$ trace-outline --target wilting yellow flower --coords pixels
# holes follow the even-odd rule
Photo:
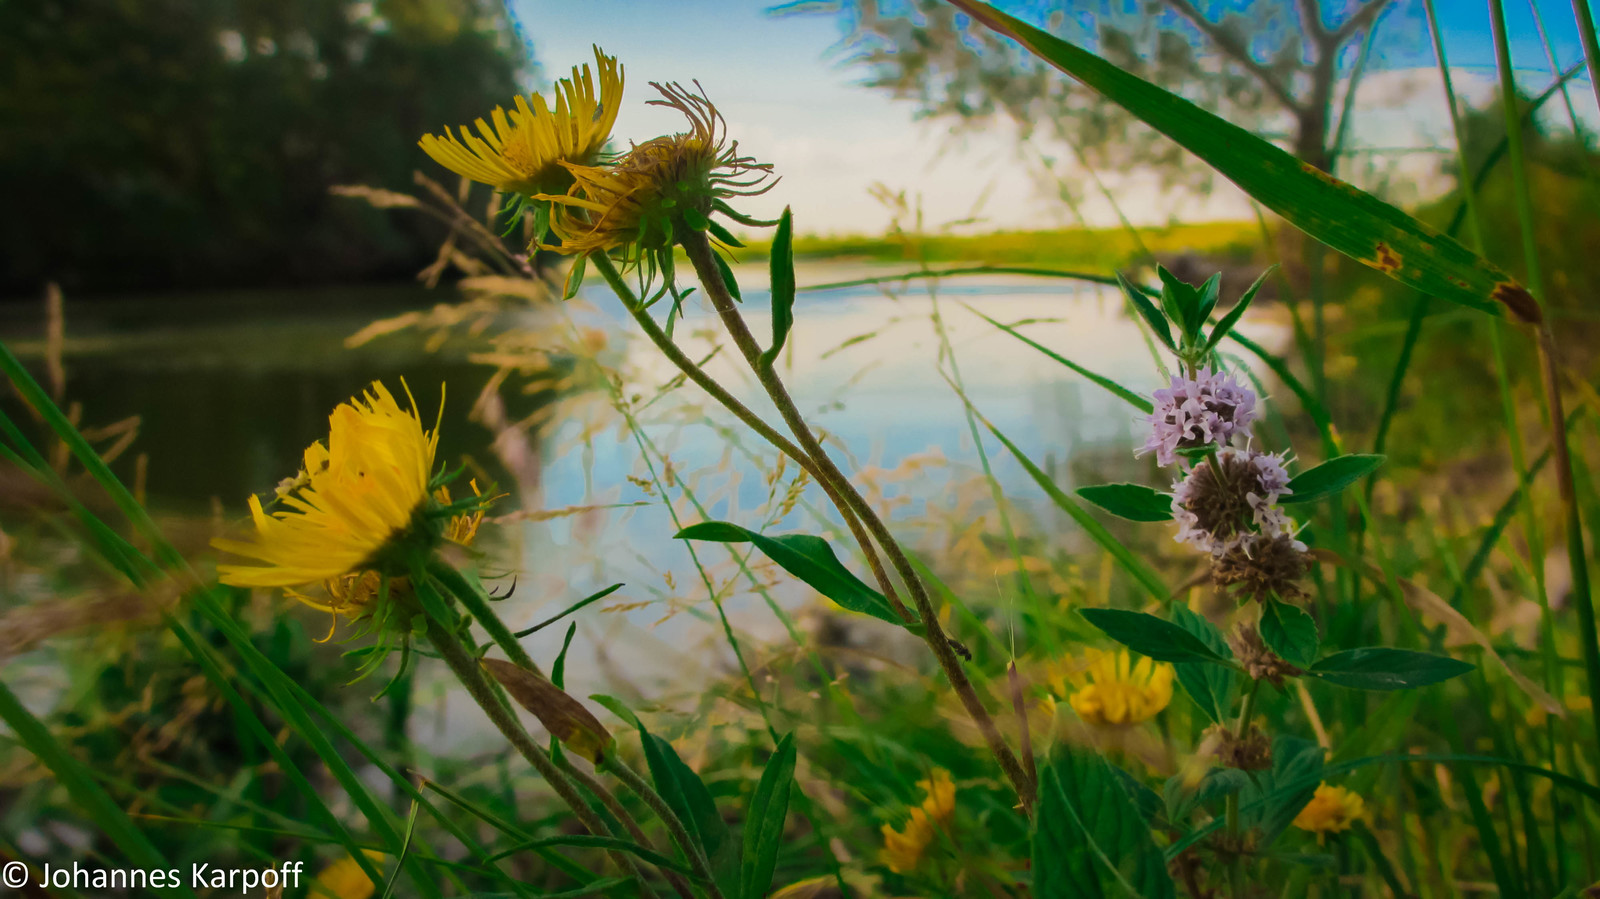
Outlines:
[[[571,78],[558,81],[554,94],[555,109],[552,113],[543,96],[533,93],[531,108],[527,98],[519,95],[510,114],[498,106],[491,115],[493,128],[481,118],[475,121],[479,136],[462,127],[459,140],[447,130],[443,136],[425,135],[418,143],[431,158],[452,171],[507,192],[528,195],[563,192],[573,181],[564,164],[590,165],[596,162],[608,139],[619,110],[624,81],[622,66],[595,47],[594,51],[599,81],[598,92],[588,65],[573,68]]]
[[[1293,820],[1295,827],[1318,834],[1319,843],[1329,833],[1341,832],[1351,827],[1353,823],[1364,816],[1365,810],[1363,797],[1343,787],[1330,786],[1325,783],[1318,786],[1312,799]]]
[[[219,538],[212,542],[216,548],[264,563],[260,565],[219,564],[219,579],[226,584],[249,587],[293,587],[341,579],[375,567],[378,555],[390,541],[411,527],[425,502],[437,441],[437,430],[426,432],[414,409],[405,412],[381,382],[374,382],[365,394],[337,407],[331,416],[328,444],[315,443],[305,451],[304,483],[285,493],[281,500],[287,508],[268,515],[255,495],[249,501],[256,533],[248,540]],[[344,588],[352,595],[363,587],[364,575]]]
[[[1106,651],[1092,648],[1086,651],[1081,662],[1067,664],[1063,679],[1072,686],[1068,700],[1080,718],[1090,725],[1129,726],[1147,721],[1165,708],[1171,701],[1174,670],[1170,664],[1159,663],[1142,656],[1136,664],[1127,650]]]
[[[566,165],[575,182],[565,195],[543,194],[535,198],[554,203],[550,225],[561,244],[546,247],[570,255],[585,255],[621,247],[663,251],[673,243],[676,226],[689,226],[702,230],[713,211],[728,212],[724,201],[729,197],[759,195],[772,187],[766,181],[772,167],[738,155],[738,143],[727,141],[725,120],[710,101],[675,84],[651,84],[666,98],[649,102],[681,111],[690,120],[690,132],[656,138],[636,146],[614,164],[597,166]]]
[[[485,515],[485,507],[481,505],[471,511],[454,516],[445,526],[444,535],[445,539],[462,546],[470,546],[474,540]],[[452,502],[448,487],[441,486],[434,492],[434,496],[443,506]],[[483,497],[476,480],[470,480],[469,484],[475,496]]]
[[[921,805],[911,810],[909,819],[901,830],[886,824],[881,826],[885,845],[879,857],[894,873],[908,873],[917,867],[928,847],[933,843],[939,830],[948,827],[953,817],[955,788],[948,771],[935,768],[930,779],[918,781],[917,785],[927,795]]]
[[[310,884],[309,895],[315,899],[370,899],[377,887],[353,856],[345,856],[322,870]],[[383,858],[382,854],[372,850],[364,850],[367,857],[375,862]]]

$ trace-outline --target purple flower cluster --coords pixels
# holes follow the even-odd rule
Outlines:
[[[1276,503],[1280,496],[1290,493],[1283,456],[1246,449],[1227,448],[1192,468],[1175,484],[1171,508],[1179,529],[1175,540],[1192,545],[1216,557],[1257,539],[1275,539],[1284,535],[1293,536],[1294,524]]]
[[[1154,391],[1155,407],[1152,414],[1144,419],[1152,424],[1152,430],[1146,442],[1136,455],[1155,452],[1160,465],[1167,466],[1176,463],[1178,450],[1215,444],[1225,447],[1235,434],[1250,436],[1250,424],[1256,417],[1254,394],[1226,372],[1202,369],[1193,380],[1174,376],[1170,387]]]

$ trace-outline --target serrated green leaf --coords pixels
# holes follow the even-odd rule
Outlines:
[[[1177,680],[1208,718],[1217,723],[1223,723],[1232,703],[1232,696],[1236,678],[1233,672],[1214,664],[1189,662],[1174,664]],[[1233,654],[1221,632],[1205,618],[1180,603],[1173,603],[1171,607],[1172,621],[1198,638],[1215,653],[1225,659],[1233,659]]]
[[[1083,617],[1114,640],[1135,652],[1159,661],[1229,665],[1229,661],[1196,636],[1180,626],[1146,613],[1118,609],[1091,608],[1078,611]]]
[[[1386,456],[1373,454],[1348,454],[1333,458],[1294,477],[1288,483],[1288,492],[1279,497],[1278,502],[1282,504],[1300,503],[1317,499],[1334,493],[1378,469],[1386,461]]]
[[[1032,853],[1033,894],[1040,897],[1072,897],[1076,899],[1107,899],[1111,897],[1138,897],[1142,899],[1174,899],[1175,890],[1162,853],[1152,839],[1150,828],[1106,761],[1090,751],[1070,747],[1060,752],[1042,774]]]
[[[1233,329],[1249,306],[1269,275],[1277,268],[1276,264],[1268,266],[1257,279],[1241,296],[1238,301],[1213,329],[1206,343],[1206,351],[1212,351],[1220,341],[1225,336]]]
[[[719,542],[750,542],[786,571],[846,609],[872,616],[919,634],[923,631],[920,623],[910,625],[900,617],[884,595],[866,584],[841,564],[825,540],[811,535],[787,535],[772,538],[727,522],[704,522],[684,528],[675,538]]]
[[[745,821],[739,895],[743,899],[762,899],[770,889],[779,850],[782,844],[797,755],[793,734],[788,734],[779,742],[773,755],[768,761],[752,799]]]
[[[1453,239],[1387,203],[1300,160],[1266,140],[1091,53],[977,0],[951,0],[952,4],[996,32],[1011,37],[1034,54],[1108,98],[1209,164],[1256,200],[1320,242],[1423,293],[1495,315],[1510,313],[1526,322],[1542,321],[1540,304],[1507,273]]]
[[[1080,497],[1114,515],[1128,520],[1140,522],[1157,522],[1171,520],[1171,496],[1142,485],[1127,483],[1119,483],[1084,487],[1075,491]]]
[[[1357,689],[1380,691],[1410,689],[1438,683],[1471,671],[1476,666],[1450,657],[1386,647],[1370,647],[1343,651],[1323,658],[1308,669],[1308,673],[1336,685]]]
[[[1282,734],[1273,741],[1273,764],[1270,770],[1256,773],[1254,782],[1246,784],[1240,792],[1241,806],[1246,809],[1241,815],[1244,825],[1260,830],[1258,849],[1265,849],[1285,830],[1314,795],[1324,763],[1324,752],[1316,742]],[[1274,795],[1278,788],[1298,784],[1298,788]],[[1251,805],[1264,798],[1270,798],[1264,805]]]
[[[792,213],[786,206],[774,235],[769,261],[770,267],[772,332],[773,336],[771,345],[761,356],[762,365],[770,366],[774,363],[781,351],[793,323],[793,310],[796,293],[796,283],[792,245]]]
[[[1168,349],[1176,352],[1177,347],[1174,341],[1166,318],[1142,291],[1129,282],[1121,273],[1117,271],[1116,276],[1118,284],[1128,299],[1161,341]]]
[[[1301,669],[1309,667],[1316,659],[1320,646],[1320,640],[1315,622],[1310,615],[1300,608],[1271,598],[1264,604],[1258,632],[1266,646],[1289,663]]]

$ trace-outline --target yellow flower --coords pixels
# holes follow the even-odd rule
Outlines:
[[[314,899],[370,899],[376,890],[376,886],[354,857],[348,855],[321,870],[310,885],[309,894]],[[367,857],[375,862],[382,861],[382,854],[372,850],[364,850]]]
[[[1324,783],[1318,786],[1312,799],[1294,819],[1293,824],[1297,827],[1317,834],[1320,843],[1329,833],[1343,832],[1365,814],[1364,800],[1361,796],[1343,787],[1334,787]]]
[[[264,563],[259,565],[219,564],[219,579],[226,584],[249,587],[293,587],[336,580],[374,568],[381,549],[410,528],[428,497],[427,490],[437,442],[437,424],[433,433],[425,431],[415,411],[404,411],[381,382],[374,382],[365,394],[337,407],[330,417],[330,434],[326,447],[319,441],[305,450],[304,482],[281,497],[286,508],[268,515],[255,495],[249,501],[256,534],[249,540],[217,538],[212,544],[219,549]],[[353,597],[362,587],[365,575],[342,588]]]
[[[1114,726],[1131,726],[1147,721],[1165,708],[1171,701],[1174,670],[1170,664],[1157,662],[1142,656],[1136,664],[1127,650],[1107,651],[1089,648],[1080,663],[1069,666],[1063,675],[1073,688],[1068,698],[1071,705],[1081,719],[1091,725]]]
[[[884,840],[884,847],[880,854],[881,861],[895,873],[908,873],[918,866],[927,849],[934,841],[939,830],[948,828],[953,817],[955,789],[949,773],[942,769],[934,769],[930,779],[918,781],[917,785],[927,795],[921,806],[911,809],[909,819],[901,830],[885,823],[881,829]]]
[[[649,103],[679,110],[690,120],[690,132],[660,137],[634,147],[613,165],[591,166],[566,164],[575,182],[565,195],[541,194],[536,199],[553,202],[551,229],[560,239],[560,244],[546,247],[570,255],[585,255],[626,246],[662,252],[672,245],[676,227],[685,226],[703,230],[713,211],[731,212],[724,201],[729,197],[759,195],[772,187],[766,181],[772,167],[738,155],[738,144],[726,140],[726,122],[711,102],[676,85],[651,84],[666,98]]]
[[[527,195],[564,191],[573,181],[563,164],[589,165],[596,162],[609,136],[619,110],[624,81],[623,72],[615,57],[607,57],[594,46],[599,82],[598,93],[588,65],[573,68],[571,78],[557,82],[553,113],[542,95],[531,94],[532,105],[520,94],[516,99],[516,109],[509,113],[497,106],[491,116],[493,128],[481,118],[475,121],[480,136],[473,135],[466,127],[460,127],[460,140],[446,130],[443,136],[425,135],[418,143],[432,159],[453,171],[506,192]]]

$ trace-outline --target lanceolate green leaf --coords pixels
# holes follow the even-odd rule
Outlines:
[[[1086,486],[1075,491],[1082,498],[1118,517],[1139,522],[1156,522],[1172,520],[1171,497],[1146,486],[1128,483]]]
[[[1011,326],[1006,325],[974,309],[970,306],[964,307],[997,328],[1007,333],[1114,394],[1145,414],[1150,414],[1155,406],[1149,399],[1107,378],[1089,370],[1077,364],[1024,335]]]
[[[1171,899],[1176,893],[1161,850],[1155,845],[1148,825],[1105,760],[1087,749],[1066,748],[1042,773],[1033,847],[1033,895],[1043,897]]]
[[[1495,315],[1510,313],[1525,322],[1541,321],[1541,307],[1529,292],[1506,273],[1452,239],[1393,206],[1307,164],[1269,142],[1097,56],[976,0],[949,1],[994,31],[1010,37],[1036,55],[1110,99],[1212,166],[1259,202],[1322,243],[1419,291]]]
[[[761,362],[769,367],[779,356],[793,323],[793,310],[796,294],[796,284],[792,246],[792,215],[790,209],[786,207],[781,217],[773,239],[770,258],[771,311],[773,336],[771,345],[761,356]]]
[[[738,847],[703,781],[681,758],[669,742],[649,732],[640,724],[641,742],[656,790],[686,827],[692,839],[699,844],[709,861],[713,877],[726,894],[738,885]]]
[[[1159,661],[1188,663],[1192,662],[1229,664],[1228,660],[1198,637],[1178,625],[1145,613],[1115,609],[1091,608],[1080,610],[1080,614],[1097,628],[1132,651]]]
[[[797,755],[793,734],[788,734],[778,744],[774,754],[767,763],[752,799],[745,821],[739,895],[742,899],[762,899],[770,889],[779,849],[782,842]]]
[[[1444,681],[1472,670],[1473,665],[1449,657],[1385,647],[1372,647],[1348,650],[1325,657],[1308,669],[1308,673],[1334,684],[1351,688],[1380,691],[1416,688]]]
[[[1277,268],[1275,264],[1266,269],[1258,278],[1241,296],[1237,302],[1212,330],[1207,340],[1206,349],[1213,350],[1223,337],[1230,332],[1242,316],[1267,278]]]
[[[880,592],[867,585],[841,564],[824,539],[809,535],[788,535],[772,538],[726,522],[704,522],[684,528],[675,538],[721,542],[750,542],[785,570],[848,610],[868,614],[920,634],[921,624],[908,625]]]
[[[1128,299],[1149,325],[1159,339],[1170,349],[1176,351],[1176,344],[1173,339],[1166,317],[1150,300],[1144,292],[1129,282],[1119,271],[1115,278]]]
[[[1364,454],[1348,454],[1331,459],[1292,478],[1288,484],[1289,492],[1279,498],[1280,503],[1287,504],[1311,501],[1336,492],[1378,469],[1386,459],[1384,455]]]

